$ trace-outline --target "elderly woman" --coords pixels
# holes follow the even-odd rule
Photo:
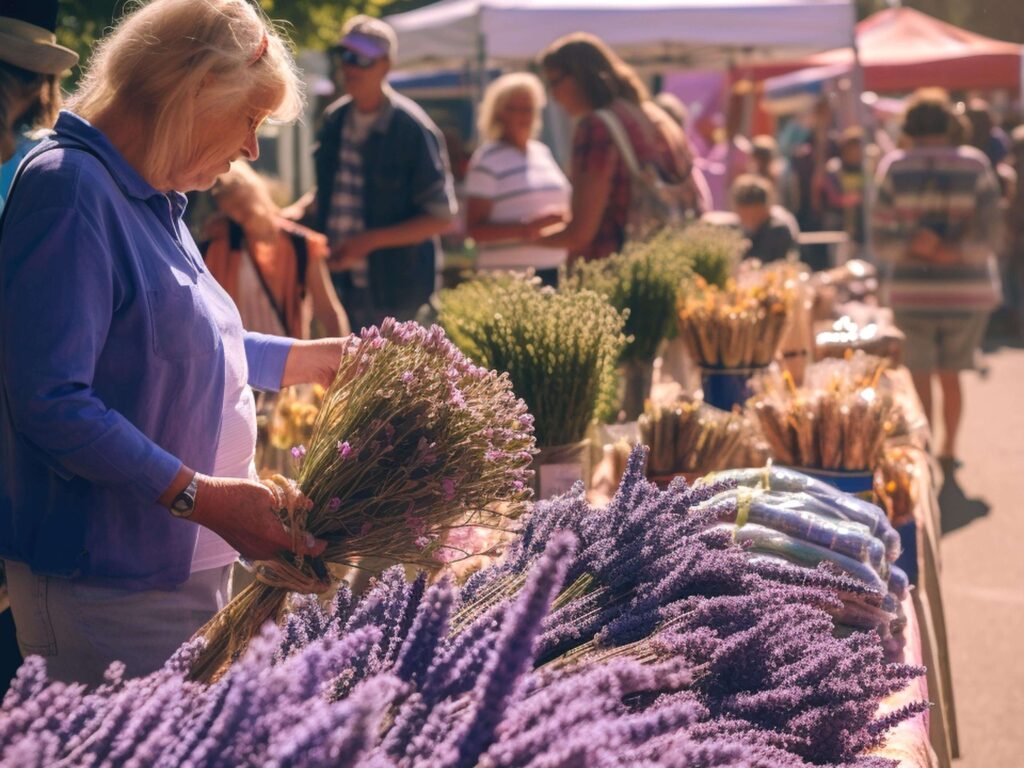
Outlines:
[[[568,248],[571,259],[598,260],[619,251],[627,240],[627,224],[637,224],[631,207],[635,181],[616,137],[617,132],[627,142],[639,165],[655,169],[663,181],[681,185],[690,175],[692,161],[688,143],[682,130],[653,100],[635,72],[598,38],[585,33],[575,33],[557,40],[541,55],[540,63],[553,97],[577,123],[574,132],[570,179],[573,189],[570,222],[560,231],[543,236],[537,242],[547,247]],[[644,222],[650,228],[664,222]]]
[[[305,342],[244,332],[235,305],[208,273],[182,219],[185,190],[209,188],[237,157],[258,157],[257,130],[266,117],[293,118],[301,106],[298,79],[284,43],[246,0],[153,0],[129,16],[98,46],[79,92],[48,138],[27,157],[12,188],[0,237],[0,550],[6,565],[12,607],[22,653],[44,655],[53,678],[98,683],[107,664],[120,658],[131,676],[150,672],[217,611],[227,597],[229,567],[237,553],[256,561],[293,547],[274,510],[274,493],[255,479],[253,464],[256,430],[252,390],[331,379],[342,353],[340,339]],[[320,553],[324,545],[307,536],[296,554]]]
[[[545,104],[543,85],[537,77],[528,73],[511,73],[498,78],[487,89],[480,109],[479,130],[485,141],[471,157],[466,181],[467,211],[467,232],[479,245],[477,266],[483,270],[519,270],[533,268],[545,283],[555,285],[559,267],[566,261],[566,250],[539,247],[528,242],[540,236],[545,228],[563,222],[568,216],[571,193],[569,183],[546,145],[534,139],[541,127],[541,111]]]

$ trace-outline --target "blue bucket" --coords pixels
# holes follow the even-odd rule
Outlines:
[[[749,397],[753,394],[749,384],[751,376],[764,369],[762,368],[723,369],[701,368],[701,378],[704,403],[725,411],[731,411],[734,405],[743,405]]]
[[[916,521],[911,521],[900,526],[896,529],[900,537],[902,549],[901,553],[895,564],[901,568],[906,574],[910,584],[916,585],[918,580],[918,567]]]
[[[801,467],[792,467],[797,471],[828,484],[843,492],[864,497],[873,494],[874,487],[873,483],[874,475],[873,471],[843,471]]]

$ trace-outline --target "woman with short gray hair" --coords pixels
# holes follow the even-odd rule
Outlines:
[[[541,113],[545,104],[544,88],[538,77],[528,73],[511,73],[498,78],[487,88],[480,110],[478,126],[483,143],[471,157],[466,180],[467,209],[467,232],[479,245],[477,267],[483,270],[519,270],[534,269],[545,283],[553,285],[557,280],[558,269],[566,262],[567,250],[540,247],[529,242],[541,236],[546,228],[563,222],[569,213],[571,191],[569,183],[546,145],[535,139],[541,127]]]
[[[97,684],[110,661],[123,660],[128,676],[150,673],[214,614],[227,598],[229,568],[239,553],[250,560],[268,559],[293,547],[274,510],[274,493],[257,481],[253,462],[256,434],[253,388],[271,390],[297,383],[330,383],[341,356],[341,339],[306,342],[245,332],[234,304],[208,273],[183,221],[184,191],[209,188],[235,158],[258,158],[257,129],[266,118],[293,119],[303,103],[298,78],[285,42],[247,0],[153,0],[126,17],[98,47],[78,94],[57,121],[54,134],[29,154],[16,177],[0,231],[0,525],[0,554],[6,565],[12,607],[22,653],[44,655],[52,678]],[[319,553],[324,545],[307,537],[296,554]]]

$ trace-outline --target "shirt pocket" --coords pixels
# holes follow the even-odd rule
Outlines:
[[[219,332],[197,286],[166,281],[161,287],[147,291],[150,308],[154,351],[157,356],[167,361],[180,361],[206,357],[216,352],[219,341]]]

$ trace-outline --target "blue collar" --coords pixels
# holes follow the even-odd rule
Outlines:
[[[68,110],[62,110],[54,127],[54,132],[51,138],[59,144],[76,143],[85,147],[101,160],[125,195],[143,200],[158,196],[169,199],[176,215],[180,217],[183,213],[187,202],[185,196],[175,191],[165,194],[156,189],[145,180],[134,167],[130,165],[119,151],[104,134],[83,118]]]

